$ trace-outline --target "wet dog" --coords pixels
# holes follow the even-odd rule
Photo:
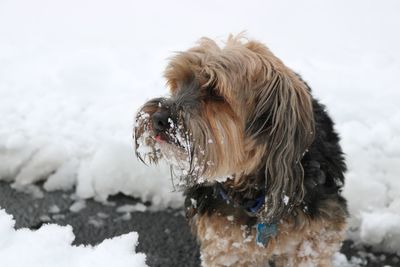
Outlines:
[[[196,47],[174,55],[164,72],[170,92],[170,97],[152,99],[144,104],[137,115],[134,133],[137,155],[144,162],[157,163],[162,159],[171,164],[171,173],[175,185],[183,190],[186,197],[185,206],[187,217],[200,243],[202,266],[209,266],[310,266],[331,266],[332,255],[340,248],[345,232],[347,213],[346,201],[341,195],[346,167],[338,136],[324,107],[313,97],[307,84],[271,52],[266,46],[259,42],[230,36],[222,48],[208,38],[201,39]]]

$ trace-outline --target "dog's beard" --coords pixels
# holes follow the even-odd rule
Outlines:
[[[207,168],[213,164],[205,159],[205,150],[193,137],[193,135],[188,126],[189,122],[189,118],[180,113],[176,122],[171,119],[168,120],[169,126],[165,132],[155,134],[152,128],[151,114],[142,111],[137,114],[135,130],[136,152],[137,156],[145,163],[156,164],[163,159],[170,167],[171,179],[175,189],[182,189],[205,181],[203,176]],[[204,137],[198,139],[203,141]]]

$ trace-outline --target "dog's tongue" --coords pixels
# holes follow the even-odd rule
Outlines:
[[[161,136],[161,134],[157,134],[155,137],[155,140],[159,142],[164,142],[164,141]]]

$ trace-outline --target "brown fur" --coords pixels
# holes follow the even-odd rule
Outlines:
[[[256,246],[254,228],[243,231],[240,221],[229,221],[226,217],[216,214],[194,216],[192,222],[194,230],[201,243],[202,262],[204,266],[245,266],[266,266],[269,260],[274,259],[278,266],[330,266],[330,258],[339,247],[344,235],[346,213],[335,202],[325,201],[325,207],[319,212],[324,215],[315,220],[305,215],[299,207],[304,197],[302,160],[303,155],[314,139],[314,121],[311,95],[306,85],[292,70],[287,67],[262,44],[255,41],[247,41],[241,36],[230,36],[222,49],[213,41],[206,38],[201,39],[198,46],[176,55],[171,59],[164,74],[171,92],[171,99],[157,99],[150,101],[143,106],[136,119],[135,135],[137,154],[143,160],[156,163],[160,159],[173,157],[187,164],[186,177],[196,177],[186,179],[188,186],[201,182],[214,183],[218,178],[226,176],[234,177],[228,183],[231,188],[238,191],[245,191],[254,187],[254,181],[246,178],[263,171],[265,180],[267,201],[263,210],[258,216],[270,222],[279,222],[278,236],[270,240],[266,248]],[[170,131],[185,137],[183,142],[178,140],[175,144],[165,143],[156,144],[151,121],[153,114],[163,108],[172,109],[173,105],[191,98],[190,94],[196,94],[199,104],[195,107],[187,107],[183,105],[173,111],[177,118],[175,127]],[[143,154],[137,149],[144,145],[150,147],[149,151]],[[284,196],[288,196],[289,203],[284,203]],[[195,93],[186,88],[197,88]]]
[[[303,197],[303,170],[299,162],[303,154],[312,141],[314,129],[312,108],[310,95],[305,85],[295,73],[288,68],[261,43],[253,41],[242,43],[241,36],[235,37],[231,36],[222,50],[214,41],[204,38],[199,42],[199,46],[178,54],[172,59],[165,72],[165,77],[173,95],[178,93],[181,85],[194,77],[200,84],[200,88],[204,89],[211,86],[226,99],[226,103],[205,103],[202,116],[206,123],[202,124],[211,129],[211,134],[216,140],[215,150],[209,152],[206,158],[214,163],[213,168],[207,168],[205,175],[211,180],[215,177],[227,176],[234,174],[238,177],[252,173],[260,167],[260,162],[267,157],[265,169],[266,177],[268,181],[269,208],[265,216],[271,219],[281,216],[286,209],[282,202],[284,195],[290,196],[290,207],[300,203]],[[245,133],[265,111],[270,111],[272,123],[268,130],[269,140],[261,144],[255,141],[260,132]],[[219,122],[222,127],[216,127]],[[226,139],[223,143],[222,136]]]
[[[202,266],[242,266],[255,267],[268,266],[269,260],[274,260],[276,267],[293,266],[312,267],[327,267],[331,266],[332,256],[340,247],[344,237],[346,225],[345,218],[345,212],[335,203],[328,200],[326,203],[328,213],[334,211],[341,215],[337,217],[322,217],[317,220],[313,220],[305,215],[300,211],[298,211],[298,217],[288,218],[280,222],[277,235],[271,238],[266,247],[261,247],[256,244],[255,239],[255,228],[249,229],[234,218],[223,216],[219,214],[205,215],[193,219],[193,230],[199,239],[201,246],[201,252]]]

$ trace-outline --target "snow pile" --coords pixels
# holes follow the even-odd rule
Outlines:
[[[331,62],[328,67],[324,62],[310,60],[310,64],[298,63],[293,64],[307,77],[314,92],[323,102],[336,123],[337,129],[342,139],[341,143],[345,153],[349,170],[346,176],[344,195],[348,201],[351,217],[349,221],[351,230],[349,234],[352,239],[366,244],[373,245],[375,249],[393,252],[400,252],[400,225],[399,220],[400,210],[400,109],[397,102],[400,97],[400,93],[396,80],[400,71],[400,54],[397,60],[387,64],[382,63],[382,58],[378,56],[370,57],[371,63],[359,66],[365,56],[365,52],[359,52],[352,56],[358,60],[348,61],[344,65]],[[327,83],[320,78],[329,72],[332,77],[338,77],[338,80]],[[362,82],[366,77],[379,77],[379,81]],[[384,64],[378,68],[379,64]]]
[[[24,229],[15,230],[13,217],[7,214],[4,210],[0,209],[0,252],[1,266],[14,267],[52,267],[56,266],[61,267],[107,267],[111,266],[120,267],[141,267],[148,266],[145,264],[146,256],[142,253],[136,253],[135,248],[137,244],[138,235],[134,232],[110,239],[105,240],[97,246],[73,246],[72,243],[75,237],[70,226],[60,226],[52,224],[44,225],[39,229],[35,231]]]
[[[382,249],[387,251],[398,252],[400,251],[399,241],[400,239],[400,215],[398,210],[390,212],[388,211],[383,211],[363,212],[361,215],[360,239],[364,242],[371,245],[376,247],[378,246]]]
[[[359,258],[355,257],[353,257],[349,260],[347,260],[346,256],[343,254],[338,252],[334,255],[332,263],[334,267],[358,267],[365,266],[366,264],[366,262]]]
[[[344,192],[352,215],[350,238],[389,251],[400,251],[400,178],[400,119],[398,79],[400,71],[400,37],[394,33],[400,28],[399,2],[395,0],[382,1],[342,0],[327,2],[312,0],[296,3],[257,0],[252,4],[243,5],[242,1],[205,1],[187,4],[180,1],[138,3],[126,0],[108,1],[103,0],[39,1],[0,1],[0,180],[13,180],[17,188],[47,178],[44,187],[48,190],[72,188],[75,184],[77,197],[105,201],[108,196],[120,192],[153,202],[153,208],[178,207],[183,202],[180,193],[172,193],[169,168],[165,166],[158,168],[147,167],[135,159],[132,141],[133,118],[140,105],[150,98],[166,93],[161,73],[165,66],[165,59],[174,51],[188,49],[201,35],[224,40],[229,32],[237,33],[247,28],[250,36],[265,42],[277,56],[303,76],[337,123],[349,164],[349,171]],[[40,196],[33,186],[28,190]]]

